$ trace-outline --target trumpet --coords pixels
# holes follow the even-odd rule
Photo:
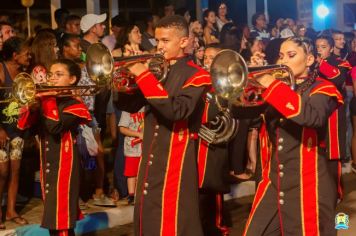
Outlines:
[[[5,100],[0,101],[0,103],[5,103],[16,102],[22,105],[28,105],[32,104],[36,102],[36,97],[39,93],[54,92],[56,97],[80,96],[89,96],[94,95],[98,93],[102,87],[97,85],[81,86],[62,86],[40,85],[36,85],[32,77],[28,73],[22,72],[17,75],[14,79],[12,88],[6,87],[1,89],[11,89],[11,97]]]
[[[136,63],[144,63],[148,62],[149,69],[156,77],[160,82],[165,80],[168,72],[169,62],[164,58],[163,54],[146,54],[126,57],[120,58],[113,58],[110,52],[107,47],[100,43],[96,43],[89,46],[87,53],[87,63],[86,61],[89,76],[95,80],[101,77],[108,78],[109,76],[112,84],[112,86],[120,92],[129,92],[133,91],[137,89],[137,85],[134,81],[135,76],[127,68]]]
[[[255,67],[248,67],[241,55],[232,50],[227,49],[219,52],[215,57],[212,63],[210,71],[212,80],[212,85],[215,89],[215,93],[220,97],[229,101],[229,103],[238,106],[257,106],[263,104],[264,102],[261,95],[266,88],[259,84],[255,77],[265,74],[272,74],[277,79],[282,81],[290,86],[294,91],[295,85],[295,79],[291,70],[288,66],[282,65],[271,65]]]

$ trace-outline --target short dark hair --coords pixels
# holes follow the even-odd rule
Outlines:
[[[74,84],[75,86],[78,83],[81,77],[81,70],[79,65],[72,60],[63,58],[62,58],[54,61],[51,65],[51,66],[55,64],[62,64],[66,66],[70,75],[71,76],[75,76],[76,78],[76,80]]]
[[[60,53],[62,56],[63,52],[63,47],[66,46],[70,46],[70,41],[72,41],[74,39],[79,39],[80,41],[80,37],[79,35],[64,33],[58,42],[58,46],[60,50]]]
[[[6,61],[10,60],[13,56],[13,53],[19,53],[23,47],[25,43],[25,40],[19,37],[15,36],[8,39],[4,42],[2,52],[3,60]]]
[[[63,15],[69,15],[69,11],[67,9],[63,8],[58,8],[54,13],[55,19],[57,23],[61,22]]]
[[[13,29],[13,25],[9,22],[4,21],[0,21],[0,29],[1,31],[2,27],[6,25],[12,27]]]
[[[257,12],[252,16],[251,21],[252,25],[255,26],[256,26],[256,24],[258,17],[263,16],[265,16],[264,13],[260,12]]]
[[[332,49],[334,46],[334,41],[332,37],[330,35],[326,34],[320,34],[322,35],[318,35],[315,41],[316,43],[316,40],[321,39],[322,39],[326,40],[331,47]]]
[[[128,23],[126,19],[122,16],[121,15],[117,15],[111,19],[111,24],[112,26],[123,27],[127,25]]]
[[[81,18],[77,15],[68,15],[70,16],[66,17],[65,22],[66,25],[67,23],[72,21],[79,20],[80,22]]]
[[[168,16],[161,18],[158,22],[156,26],[156,28],[175,28],[179,30],[183,33],[184,36],[188,37],[189,35],[188,25],[187,22],[183,16],[178,15],[174,15],[172,16]]]

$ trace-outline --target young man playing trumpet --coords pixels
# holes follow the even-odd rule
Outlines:
[[[135,76],[139,91],[133,95],[119,94],[117,103],[118,109],[134,112],[146,105],[142,157],[139,169],[137,186],[136,190],[134,219],[135,235],[173,235],[196,236],[203,235],[199,217],[198,200],[197,166],[195,142],[196,134],[201,122],[201,114],[204,104],[202,97],[211,83],[209,74],[193,63],[184,53],[184,49],[188,44],[188,26],[184,18],[180,16],[168,16],[160,20],[156,26],[155,35],[158,43],[157,50],[163,52],[165,58],[170,64],[170,69],[165,81],[161,82],[149,71],[146,65],[139,62],[128,68]]]

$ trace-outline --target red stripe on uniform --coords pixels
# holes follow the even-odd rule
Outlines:
[[[70,182],[73,163],[73,142],[71,133],[68,131],[63,133],[61,141],[60,156],[57,185],[57,229],[69,229],[69,218],[70,218],[69,214],[70,210],[69,208]]]
[[[301,202],[303,234],[305,236],[315,236],[319,235],[319,225],[318,204],[317,206],[318,198],[317,190],[318,186],[318,175],[317,162],[318,158],[317,137],[317,132],[313,129],[307,128],[303,128],[302,140],[301,151],[300,149],[301,156],[300,167],[301,189]]]
[[[332,160],[336,160],[340,159],[339,140],[338,134],[339,136],[338,127],[338,109],[336,109],[331,115],[329,118],[328,122],[329,124],[329,150],[330,154],[329,158]]]
[[[177,235],[177,228],[179,200],[180,188],[181,177],[185,154],[189,139],[188,126],[187,121],[179,121],[174,124],[173,129],[173,133],[171,137],[171,146],[167,164],[165,180],[163,189],[162,206],[161,231],[161,236],[172,235]]]

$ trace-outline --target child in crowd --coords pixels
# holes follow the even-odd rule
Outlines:
[[[18,123],[18,128],[23,129],[29,128],[39,134],[40,140],[40,172],[42,193],[44,204],[44,211],[41,226],[49,230],[50,235],[74,235],[74,228],[77,220],[79,219],[80,213],[78,206],[79,196],[79,176],[80,162],[78,158],[78,151],[74,141],[78,131],[78,126],[91,120],[90,113],[84,104],[74,96],[56,97],[56,91],[37,93],[39,108],[31,107],[22,111]],[[71,86],[76,85],[81,75],[81,71],[78,65],[74,62],[68,59],[61,59],[55,61],[50,67],[47,77],[53,86]]]
[[[134,113],[130,113],[123,111],[118,125],[122,134],[125,135],[124,144],[125,165],[124,174],[127,178],[128,192],[129,193],[128,202],[130,205],[134,204],[134,198],[136,183],[136,179],[138,171],[138,168],[142,153],[142,147],[141,145],[143,137],[143,128],[144,112],[144,108],[141,108],[138,112]]]

